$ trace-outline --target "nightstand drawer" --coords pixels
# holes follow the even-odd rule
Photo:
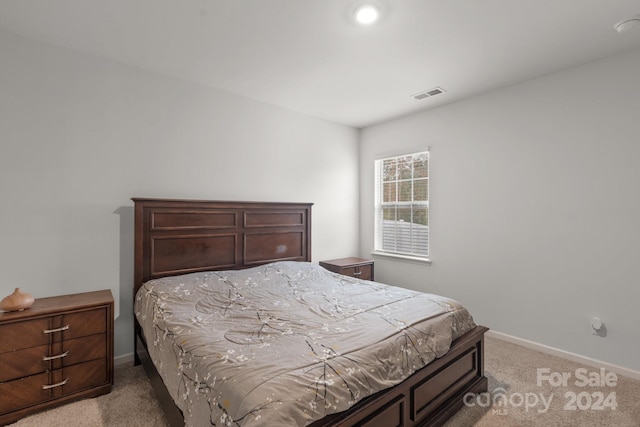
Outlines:
[[[346,267],[342,268],[337,272],[340,274],[365,280],[372,280],[372,269],[371,265],[361,265],[363,266]]]
[[[319,262],[319,265],[330,271],[347,276],[367,280],[374,280],[374,264],[373,260],[351,257],[349,258],[345,258],[323,261]]]

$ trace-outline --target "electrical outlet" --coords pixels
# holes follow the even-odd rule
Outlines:
[[[607,330],[605,325],[600,318],[594,316],[591,320],[592,334],[597,336],[604,337],[607,335]]]

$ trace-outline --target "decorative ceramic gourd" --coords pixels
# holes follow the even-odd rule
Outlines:
[[[4,298],[0,302],[0,309],[7,311],[21,311],[25,309],[30,307],[34,302],[34,298],[31,294],[22,292],[21,293],[20,288],[16,288],[14,292],[10,295]]]

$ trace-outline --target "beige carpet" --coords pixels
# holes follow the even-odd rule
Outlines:
[[[613,373],[609,374],[608,385],[592,385],[608,375],[601,375],[600,370],[519,346],[501,340],[486,338],[485,373],[489,380],[489,393],[470,402],[473,406],[464,408],[447,423],[446,427],[476,426],[481,427],[577,426],[584,427],[640,427],[640,381],[618,376],[613,386]],[[486,407],[484,397],[488,397],[496,404]],[[541,372],[541,384],[538,386],[538,369],[549,369]],[[550,403],[546,412],[543,400]],[[563,374],[567,377],[565,382],[560,379]]]
[[[485,371],[489,379],[489,393],[469,400],[469,407],[465,407],[447,423],[446,427],[460,427],[475,426],[484,427],[573,426],[588,427],[593,426],[640,427],[640,381],[618,376],[615,387],[609,377],[609,385],[599,386],[588,384],[581,386],[583,376],[600,378],[600,370],[584,366],[499,340],[487,338]],[[18,427],[133,426],[163,427],[166,423],[142,367],[118,366],[115,372],[115,385],[113,391],[107,395],[70,404],[26,418],[13,425]],[[539,387],[537,381],[538,369],[546,369],[550,381],[544,379]],[[569,374],[565,385],[554,383],[564,372]],[[492,401],[496,404],[490,407],[486,403]],[[544,402],[550,402],[547,410]],[[616,410],[611,408],[616,403]]]

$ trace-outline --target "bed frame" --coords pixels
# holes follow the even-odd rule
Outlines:
[[[135,210],[135,242],[134,293],[144,282],[155,278],[200,271],[240,269],[282,260],[311,261],[311,203],[226,202],[218,201],[134,198]],[[441,425],[463,406],[463,397],[467,394],[487,391],[487,379],[484,375],[484,334],[488,329],[480,325],[453,342],[450,352],[415,373],[401,384],[364,399],[349,410],[328,416],[311,424],[312,427],[389,426],[401,426],[405,427]],[[142,363],[171,426],[185,426],[182,414],[172,399],[148,354],[145,338],[136,319],[135,324],[135,364]]]

